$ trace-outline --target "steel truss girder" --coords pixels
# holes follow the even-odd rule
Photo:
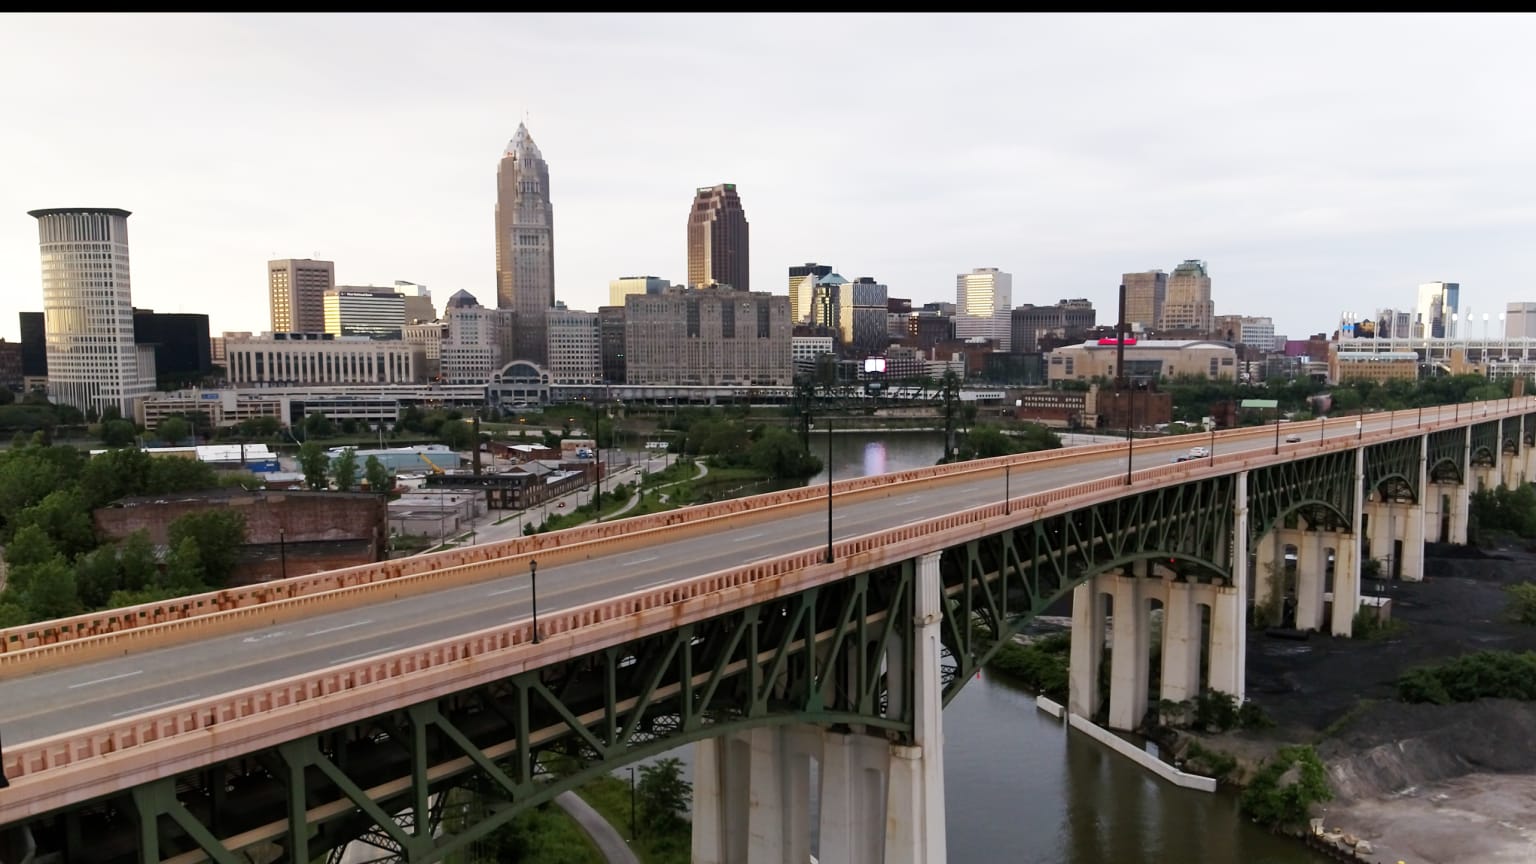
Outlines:
[[[1498,419],[1474,424],[1471,427],[1471,443],[1470,460],[1472,464],[1492,467],[1498,465],[1498,456],[1502,449],[1500,438],[1500,425]]]
[[[1248,542],[1249,548],[1261,537],[1277,526],[1291,513],[1302,513],[1313,526],[1333,530],[1349,530],[1356,507],[1354,491],[1355,449],[1326,453],[1250,470]]]
[[[50,848],[73,848],[69,864],[127,864],[199,853],[220,864],[247,860],[224,843],[242,834],[282,860],[306,863],[363,836],[407,862],[435,862],[468,848],[522,812],[626,763],[739,728],[788,723],[882,731],[896,740],[910,740],[915,713],[910,686],[894,688],[902,703],[889,705],[888,669],[912,670],[915,578],[911,561],[765,602],[362,721],[225,762],[193,775],[170,778],[38,820],[33,829]],[[455,787],[471,788],[488,802],[484,816],[454,834],[439,831],[443,797]],[[66,843],[70,825],[94,842]],[[555,776],[547,764],[558,757],[571,767]]]
[[[1191,580],[1200,576],[1230,578],[1228,564],[1233,524],[1235,479],[1229,475],[1158,488],[1030,523],[944,551],[941,563],[945,610],[941,636],[947,657],[944,672],[944,704],[948,704],[974,673],[1031,620],[1079,583],[1096,574],[1140,560],[1157,559]],[[978,623],[990,633],[987,640],[976,640],[971,624]]]
[[[1430,432],[1428,436],[1428,466],[1429,472],[1436,482],[1447,483],[1465,483],[1464,449],[1466,445],[1467,430],[1463,427]]]
[[[1379,493],[1385,498],[1418,502],[1423,491],[1419,489],[1419,463],[1422,456],[1422,435],[1370,445],[1365,448],[1365,489]]]
[[[1499,434],[1502,453],[1515,454],[1519,452],[1522,439],[1521,429],[1522,417],[1504,417],[1499,420]]]

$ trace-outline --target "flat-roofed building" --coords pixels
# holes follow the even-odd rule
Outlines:
[[[1419,376],[1420,357],[1415,351],[1404,351],[1366,352],[1362,351],[1332,351],[1329,358],[1329,379],[1335,383],[1362,381],[1384,382],[1393,380],[1416,381]]]
[[[324,292],[323,301],[325,332],[338,336],[361,336],[366,338],[392,340],[401,338],[401,332],[406,322],[406,296],[391,289],[351,286],[339,286]]]
[[[1236,380],[1236,351],[1230,344],[1208,340],[1139,340],[1124,347],[1126,377],[1134,381],[1155,381],[1187,375],[1215,380],[1220,379]],[[1118,347],[1112,338],[1055,349],[1047,357],[1047,380],[1053,383],[1066,380],[1090,381],[1096,378],[1114,380],[1118,375],[1115,367]]]
[[[762,292],[673,289],[662,295],[632,295],[625,299],[625,337],[628,384],[689,384],[786,385],[793,382],[789,298]]]
[[[417,380],[417,371],[411,347],[402,341],[386,341],[355,337],[336,337],[327,333],[265,333],[258,337],[234,340],[226,333],[227,376],[232,384],[328,384],[411,383]]]

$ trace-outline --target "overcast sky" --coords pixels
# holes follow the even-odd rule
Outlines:
[[[1460,281],[1462,312],[1499,314],[1507,301],[1536,300],[1536,113],[1535,19],[1516,15],[506,15],[8,15],[0,32],[0,162],[0,337],[18,338],[17,311],[42,309],[35,207],[105,206],[129,209],[133,303],[159,311],[209,313],[212,331],[269,329],[265,263],[272,256],[334,259],[338,284],[426,283],[438,305],[460,288],[493,306],[495,169],[507,142],[523,118],[550,165],[557,300],[587,311],[606,303],[609,279],[630,274],[685,280],[687,215],[695,187],[736,182],[750,226],[752,288],[785,294],[788,265],[814,261],[886,283],[893,297],[954,302],[956,274],[986,265],[1012,272],[1014,304],[1088,297],[1112,324],[1119,273],[1207,260],[1217,314],[1267,315],[1292,339],[1335,328],[1340,313],[1409,306],[1420,281]]]

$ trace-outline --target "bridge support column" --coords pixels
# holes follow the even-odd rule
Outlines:
[[[1162,665],[1160,700],[1179,702],[1192,699],[1199,694],[1200,683],[1201,635],[1201,619],[1191,586],[1188,582],[1173,580],[1166,583],[1161,655]]]
[[[1114,591],[1112,634],[1111,682],[1108,724],[1110,728],[1130,731],[1138,727],[1146,712],[1149,668],[1149,645],[1145,628],[1146,612],[1142,580],[1133,575],[1118,575],[1110,578]]]
[[[1365,507],[1364,462],[1364,448],[1355,448],[1353,513],[1350,536],[1335,549],[1336,558],[1333,584],[1332,635],[1348,637],[1352,635],[1352,623],[1359,604],[1361,581],[1361,540]]]
[[[693,811],[691,839],[691,864],[737,864],[746,860],[747,824],[746,775],[741,743],[732,736],[699,740],[694,746]]]
[[[1249,537],[1248,492],[1248,472],[1243,471],[1236,474],[1233,558],[1231,564],[1233,577],[1228,584],[1236,591],[1235,610],[1235,688],[1232,692],[1240,705],[1243,701],[1246,688],[1246,661],[1248,612],[1249,604],[1247,572],[1250,568],[1248,541]],[[1212,628],[1214,633],[1215,603],[1210,604]]]
[[[1282,594],[1283,578],[1285,563],[1283,556],[1283,529],[1275,528],[1256,542],[1257,555],[1252,574],[1253,596],[1257,623],[1278,626],[1280,622],[1265,620],[1270,610],[1278,611],[1282,605],[1276,598]]]
[[[885,801],[890,745],[882,738],[858,734],[828,733],[824,735],[820,773],[819,862],[823,864],[883,864],[886,815]]]
[[[892,745],[887,788],[885,864],[943,864],[946,858],[945,803],[944,794],[942,708],[943,684],[940,667],[943,604],[938,552],[919,557],[916,570],[915,622],[910,674],[914,727],[911,746]]]
[[[1451,538],[1450,542],[1463,545],[1467,544],[1470,509],[1470,498],[1474,482],[1474,470],[1471,464],[1471,426],[1464,428],[1464,438],[1460,465],[1462,481],[1456,488],[1452,498]]]
[[[1239,705],[1244,701],[1245,676],[1244,671],[1246,639],[1244,615],[1239,589],[1231,586],[1222,586],[1215,589],[1211,612],[1211,629],[1209,653],[1209,688],[1232,695]]]
[[[1326,533],[1317,531],[1306,531],[1302,535],[1297,558],[1297,578],[1295,626],[1298,630],[1308,631],[1320,629],[1323,625],[1323,610],[1325,577],[1327,565]]]
[[[1091,719],[1096,716],[1100,706],[1099,674],[1105,640],[1105,613],[1101,582],[1105,577],[1095,576],[1074,587],[1072,605],[1073,615],[1069,677],[1069,712]]]

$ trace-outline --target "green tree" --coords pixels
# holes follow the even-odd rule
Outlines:
[[[18,529],[30,525],[36,525],[45,531],[61,554],[68,560],[95,547],[97,543],[89,509],[85,507],[78,489],[72,485],[51,492],[36,504],[18,513],[15,518],[15,524]]]
[[[377,457],[370,455],[364,463],[364,473],[366,482],[370,491],[381,493],[388,493],[393,487],[393,482],[389,471]]]
[[[44,563],[57,558],[61,558],[57,547],[45,529],[38,525],[32,524],[21,527],[6,546],[4,553],[5,560],[11,571]]]
[[[300,468],[305,478],[306,485],[313,490],[323,490],[328,487],[327,476],[330,459],[324,448],[316,441],[306,440],[300,448],[298,458]]]
[[[823,469],[822,461],[807,451],[794,433],[782,428],[770,427],[765,429],[752,441],[746,458],[751,467],[776,479],[801,479],[809,477]]]
[[[359,471],[355,447],[348,447],[343,449],[341,453],[333,462],[333,473],[335,486],[338,491],[350,493],[357,484]]]
[[[152,464],[156,459],[138,448],[115,448],[93,457],[81,468],[79,487],[85,497],[85,506],[94,509],[121,498],[146,493],[149,487]]]
[[[77,592],[74,570],[59,557],[47,562],[28,568],[25,610],[31,621],[45,621],[80,614],[84,609]]]
[[[161,420],[155,429],[157,434],[166,444],[174,446],[184,441],[190,436],[192,429],[191,424],[184,418],[177,416],[170,416]]]
[[[176,553],[189,542],[198,554],[201,576],[199,583],[214,587],[224,587],[239,562],[246,539],[246,520],[244,514],[228,509],[217,509],[186,514],[173,521],[167,531],[168,544]]]
[[[159,587],[165,588],[180,594],[197,593],[207,586],[208,582],[206,569],[196,541],[190,537],[186,537],[174,544],[168,558],[165,572]]]
[[[680,827],[691,803],[691,785],[682,778],[682,760],[670,757],[640,767],[640,777],[637,789],[639,823],[664,831],[674,830]]]
[[[19,604],[5,599],[0,599],[0,629],[19,626],[29,623],[25,608]],[[1,598],[6,595],[0,595]]]
[[[461,420],[450,420],[441,424],[437,433],[440,440],[455,451],[470,450],[476,445],[475,436],[471,425]]]
[[[140,530],[132,533],[122,540],[117,549],[120,584],[125,591],[140,591],[158,581],[159,567],[154,545],[146,531]]]
[[[157,495],[169,493],[206,490],[218,487],[218,476],[212,466],[198,459],[164,456],[151,458],[146,487],[142,494]]]
[[[960,461],[1009,455],[1018,452],[1017,445],[1011,437],[1005,434],[1001,428],[987,424],[982,424],[973,428],[962,437],[957,453],[957,459]]]
[[[105,420],[101,425],[101,440],[109,448],[130,446],[135,442],[137,435],[137,428],[132,422],[121,419]]]
[[[79,557],[75,563],[76,585],[81,602],[88,609],[104,608],[112,594],[122,589],[121,569],[118,561],[117,550],[111,547],[101,547]]]
[[[1275,758],[1264,763],[1239,798],[1240,808],[1258,823],[1273,827],[1300,825],[1307,822],[1312,804],[1331,800],[1332,794],[1327,782],[1324,766],[1311,746],[1282,747]]]
[[[328,417],[322,413],[316,412],[306,416],[302,423],[302,430],[306,443],[312,438],[321,438],[328,437],[334,434],[334,426]]]

